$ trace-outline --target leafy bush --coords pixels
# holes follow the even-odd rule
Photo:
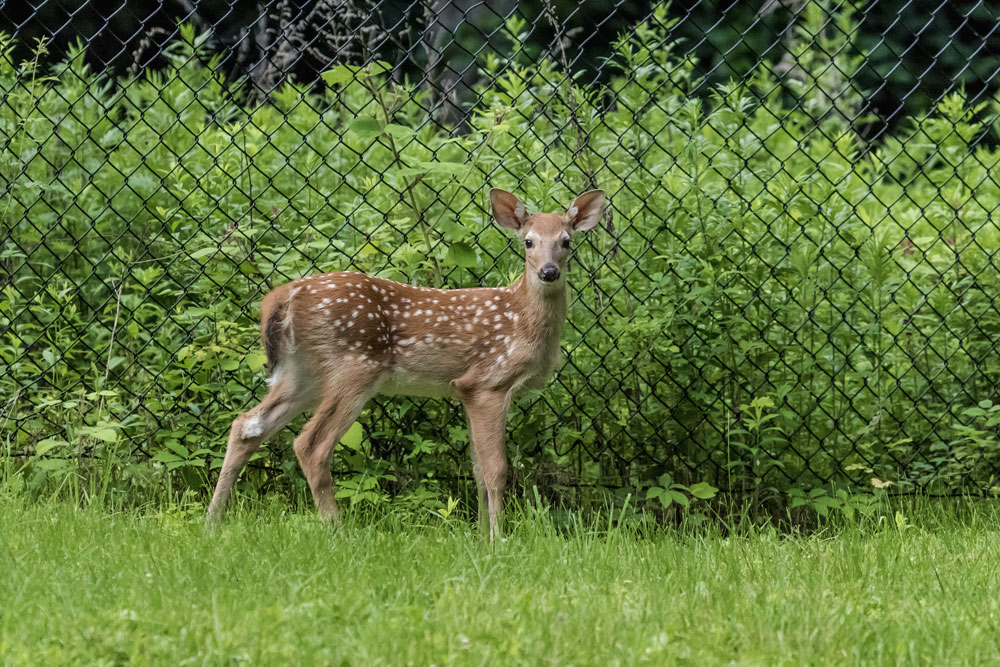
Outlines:
[[[226,84],[190,28],[167,51],[170,67],[117,82],[83,65],[80,48],[50,71],[37,59],[17,65],[0,56],[2,157],[3,287],[0,303],[0,390],[7,399],[7,483],[43,488],[56,458],[72,458],[88,478],[207,491],[232,418],[264,392],[255,308],[268,288],[317,270],[355,270],[447,288],[507,283],[521,271],[518,247],[488,220],[488,186],[516,190],[534,210],[558,210],[594,183],[608,192],[611,207],[601,228],[579,241],[569,279],[573,300],[564,346],[566,361],[549,387],[519,400],[510,420],[508,446],[516,479],[554,494],[580,480],[636,488],[666,477],[684,488],[703,482],[766,501],[833,483],[941,491],[992,489],[1000,452],[992,406],[1000,374],[996,207],[1000,204],[994,102],[969,108],[959,92],[874,145],[854,133],[850,120],[861,97],[850,85],[859,62],[835,55],[851,24],[798,54],[806,81],[778,81],[764,68],[701,99],[688,94],[697,84],[694,64],[666,41],[665,12],[615,43],[611,85],[596,91],[564,75],[555,61],[483,56],[484,79],[469,127],[449,128],[429,120],[421,89],[389,80],[385,63],[329,71],[323,92],[287,84],[261,106],[242,105],[240,88]],[[444,401],[393,400],[372,405],[355,442],[338,450],[335,467],[365,502],[402,490],[432,499],[467,470],[465,427],[459,407]],[[246,483],[301,489],[287,429],[260,453]],[[508,23],[513,44],[526,25]]]

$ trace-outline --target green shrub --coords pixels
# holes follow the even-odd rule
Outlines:
[[[556,62],[483,57],[484,81],[469,126],[460,131],[429,120],[422,90],[388,80],[383,63],[329,71],[324,92],[287,84],[262,106],[243,106],[239,89],[226,83],[190,28],[168,50],[169,68],[118,81],[84,66],[81,48],[49,71],[41,62],[11,63],[9,37],[0,44],[2,161],[3,287],[0,299],[0,390],[7,401],[7,483],[41,490],[69,466],[87,480],[110,479],[121,493],[157,485],[205,492],[213,481],[230,421],[264,392],[255,308],[268,288],[314,271],[351,269],[437,286],[497,285],[515,279],[521,268],[517,246],[488,220],[487,187],[514,189],[536,210],[559,210],[593,183],[607,191],[611,205],[604,226],[578,243],[570,278],[573,302],[564,343],[566,362],[547,389],[520,398],[510,420],[508,446],[516,479],[556,493],[580,480],[633,488],[651,486],[665,471],[682,486],[705,482],[764,501],[837,482],[940,492],[993,489],[1000,433],[976,406],[995,397],[1000,371],[996,209],[1000,201],[995,131],[996,101],[970,108],[958,92],[876,145],[855,134],[849,120],[860,106],[850,78],[857,66],[830,37],[801,50],[804,81],[778,82],[763,68],[703,99],[692,96],[697,69],[667,41],[663,12],[617,42],[608,87],[594,90],[566,77]],[[371,503],[401,489],[433,499],[467,469],[464,421],[458,406],[442,401],[393,400],[376,402],[363,416],[363,437],[338,451],[335,467]],[[301,489],[287,429],[261,452],[245,484]],[[514,43],[524,24],[507,24]]]

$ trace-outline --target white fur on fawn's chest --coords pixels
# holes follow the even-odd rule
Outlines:
[[[560,357],[559,341],[557,337],[534,349],[532,354],[528,357],[528,361],[524,374],[517,379],[517,386],[529,389],[540,389],[550,380]]]
[[[522,388],[534,389],[543,387],[551,376],[559,357],[559,339],[539,341],[539,344],[532,345],[527,342],[509,338],[495,351],[485,357],[492,360],[484,366],[482,377],[485,385],[508,386],[516,390]]]

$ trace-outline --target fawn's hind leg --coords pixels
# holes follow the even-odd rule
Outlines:
[[[339,375],[336,387],[329,387],[314,415],[307,423],[302,433],[295,439],[293,447],[303,472],[309,484],[320,517],[326,521],[339,520],[339,510],[334,497],[331,469],[332,450],[356,419],[370,396],[375,377],[369,370],[358,370],[352,373],[344,371]]]
[[[295,387],[291,377],[285,377],[274,384],[261,403],[235,419],[231,428],[225,456],[215,491],[207,513],[209,523],[217,522],[222,517],[237,477],[251,456],[265,440],[273,435],[308,407],[309,400]]]

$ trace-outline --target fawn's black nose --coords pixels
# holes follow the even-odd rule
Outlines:
[[[550,263],[543,266],[540,270],[538,275],[541,280],[545,282],[553,282],[559,279],[560,273],[559,268],[554,264]]]

